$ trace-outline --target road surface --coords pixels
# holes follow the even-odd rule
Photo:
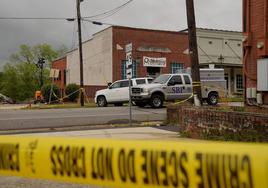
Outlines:
[[[90,125],[107,124],[115,124],[125,122],[126,124],[129,117],[129,107],[105,107],[103,108],[84,108],[62,109],[31,110],[0,110],[0,130],[24,129],[43,128],[63,127],[74,126]],[[133,121],[163,121],[166,117],[166,109],[164,108],[158,109],[133,107]]]

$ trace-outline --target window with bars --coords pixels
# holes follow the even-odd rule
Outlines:
[[[181,63],[172,62],[171,65],[171,71],[169,71],[173,74],[178,73],[178,71],[184,69],[184,65],[185,64]]]
[[[237,74],[236,77],[236,91],[238,92],[242,92],[243,90],[243,78],[241,74]]]
[[[121,66],[121,77],[122,79],[126,79],[127,78],[126,75],[126,61],[124,61],[126,60],[122,61]],[[132,78],[136,78],[137,76],[137,64],[134,60],[132,63]]]

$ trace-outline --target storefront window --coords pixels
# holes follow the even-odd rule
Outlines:
[[[121,66],[121,77],[122,79],[126,79],[127,78],[126,75],[126,61],[124,61],[126,60],[122,61]],[[136,78],[137,76],[137,63],[136,62],[132,62],[132,78]]]
[[[171,73],[174,74],[179,72],[177,71],[184,69],[184,64],[180,63],[174,63],[176,62],[172,63],[171,64]]]

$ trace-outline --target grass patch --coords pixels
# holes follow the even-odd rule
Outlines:
[[[223,103],[226,102],[244,102],[244,101],[243,97],[234,97],[230,98],[219,98],[219,102]]]
[[[28,106],[22,109],[64,109],[77,108],[81,108],[80,104],[74,103],[66,103],[62,104],[43,104],[31,105],[31,107]],[[96,107],[96,104],[94,103],[88,103],[86,104],[85,104],[83,108],[91,108]]]

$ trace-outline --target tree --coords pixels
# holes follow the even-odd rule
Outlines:
[[[28,45],[24,44],[20,45],[20,49],[19,52],[15,53],[10,56],[9,61],[12,63],[37,63],[39,57],[40,58],[41,57],[45,59],[46,63],[47,61],[49,66],[50,66],[53,59],[57,58],[60,52],[62,52],[63,48],[62,46],[60,50],[59,48],[59,52],[58,51],[53,49],[49,44],[43,43],[45,44],[39,44],[32,47]]]
[[[1,85],[1,93],[2,93],[7,96],[13,99],[19,99],[19,80],[17,71],[16,67],[13,66],[9,64],[8,64],[4,66],[3,77]]]
[[[72,84],[68,84],[65,89],[65,93],[68,97],[69,100],[73,102],[79,97],[79,92],[80,86],[74,83]]]
[[[39,85],[39,79],[40,70],[36,65],[38,58],[43,57],[50,66],[52,60],[58,57],[58,52],[51,47],[50,45],[46,44],[39,44],[35,46],[31,47],[27,45],[23,44],[20,47],[20,51],[10,56],[10,62],[4,66],[0,81],[0,92],[7,96],[11,97],[11,98],[16,100],[23,101],[27,99],[33,98],[36,90],[40,90]],[[43,76],[44,84],[50,83],[49,76],[49,70],[47,65],[44,70]]]
[[[51,102],[53,102],[59,99],[60,94],[60,90],[58,86],[54,84],[52,86],[52,94],[51,91],[51,84],[47,84],[43,86],[41,90],[42,96],[43,96],[45,101],[48,102],[49,102],[50,94],[51,92]]]
[[[0,72],[0,91],[1,91],[3,79],[3,72]]]

